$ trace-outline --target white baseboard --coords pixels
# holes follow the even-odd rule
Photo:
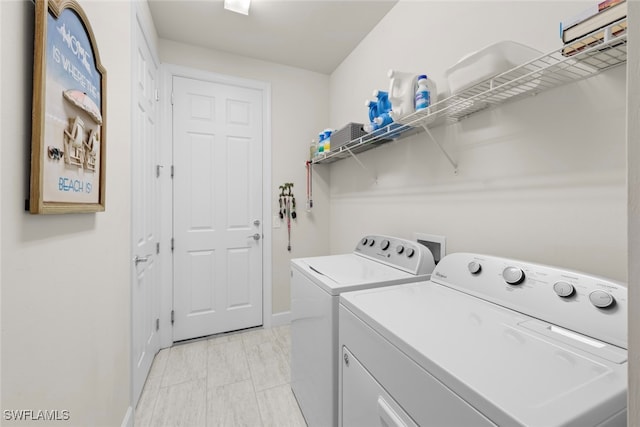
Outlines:
[[[291,320],[291,311],[288,311],[284,312],[276,313],[272,314],[271,327],[273,327],[290,324]]]
[[[134,423],[134,419],[133,414],[134,416],[133,407],[129,406],[122,422],[121,427],[133,427]]]

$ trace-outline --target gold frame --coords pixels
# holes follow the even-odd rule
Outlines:
[[[28,211],[33,214],[55,214],[100,212],[105,210],[106,178],[106,114],[107,110],[106,97],[106,71],[102,65],[93,31],[85,13],[76,0],[36,0],[35,15],[33,94],[31,156],[30,193],[28,203]],[[91,162],[87,153],[87,170],[92,171],[92,183],[97,179],[97,202],[73,201],[44,201],[45,172],[47,155],[52,159],[51,148],[47,149],[45,145],[46,107],[47,62],[48,34],[47,23],[49,13],[55,19],[59,19],[64,9],[71,9],[77,16],[84,29],[92,50],[95,69],[100,74],[100,100],[99,113],[94,113],[93,117],[99,116],[100,121],[90,136],[99,142],[99,150],[89,152],[94,156]],[[82,132],[80,140],[84,145],[93,147],[93,140],[84,141]],[[58,160],[62,157],[63,151],[54,152]],[[95,152],[99,152],[99,162],[95,161]],[[72,136],[65,130],[65,135]]]

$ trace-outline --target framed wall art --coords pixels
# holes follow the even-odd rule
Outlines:
[[[99,212],[105,210],[106,134],[106,72],[101,63],[93,32],[84,12],[76,0],[36,0],[35,21],[33,95],[30,192],[27,209],[34,214],[75,213]]]

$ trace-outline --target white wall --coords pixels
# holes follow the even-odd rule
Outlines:
[[[2,73],[4,58],[2,47],[5,39],[1,37],[2,34],[0,29],[0,100],[3,100],[2,77],[3,73]],[[2,305],[2,246],[4,246],[0,243],[0,321],[1,321]],[[3,121],[3,113],[2,102],[0,101],[0,137],[5,134],[2,133]],[[2,348],[1,329],[0,332],[0,383],[2,379]],[[2,196],[0,199],[0,241],[2,243]],[[2,405],[2,388],[0,385],[0,408]],[[0,23],[2,23],[2,12],[3,8],[0,3]],[[0,173],[0,189],[2,188],[2,173]],[[0,150],[0,166],[2,163],[2,150]],[[3,192],[0,191],[0,197]]]
[[[359,158],[370,171],[363,171],[351,158],[329,165],[331,188],[330,240],[332,253],[350,250],[363,233],[376,232],[409,237],[416,231],[447,236],[448,252],[470,251],[517,258],[571,268],[627,281],[625,115],[625,67],[620,67],[588,80],[566,86],[489,111],[484,111],[454,125],[439,126],[432,132],[459,161],[459,173],[455,175],[450,164],[424,133],[363,153]],[[337,128],[350,121],[366,121],[367,112],[363,104],[374,89],[388,89],[387,70],[391,68],[413,72],[425,72],[443,88],[445,84],[444,71],[464,55],[501,40],[510,39],[547,52],[560,47],[558,21],[583,9],[585,2],[400,1],[330,77],[331,126]]]
[[[290,291],[289,260],[293,258],[326,254],[329,248],[328,223],[329,214],[328,195],[328,171],[316,171],[313,184],[314,208],[310,214],[305,212],[306,179],[304,161],[309,157],[309,144],[314,135],[328,124],[328,100],[329,76],[304,70],[183,44],[161,39],[159,43],[160,58],[163,63],[172,64],[233,76],[267,82],[271,85],[272,113],[272,196],[273,216],[278,214],[278,186],[286,182],[293,182],[297,205],[298,219],[292,225],[292,251],[287,253],[287,224],[273,230],[272,255],[272,313],[288,312],[290,306]]]
[[[1,265],[2,305],[1,309],[2,373],[2,409],[69,410],[72,425],[116,426],[122,423],[129,406],[130,344],[130,258],[130,78],[131,71],[130,32],[131,4],[118,1],[80,1],[92,25],[102,62],[107,71],[107,163],[106,211],[102,213],[50,216],[30,214],[24,211],[24,201],[28,193],[31,116],[33,32],[34,4],[26,1],[0,1],[2,12],[1,38],[2,42],[2,119],[1,208],[2,254]]]
[[[640,112],[640,52],[637,48],[640,44],[640,1],[635,0],[629,3],[629,10],[628,17],[630,21],[628,39],[629,45],[636,47],[628,50],[628,98],[627,102],[628,148],[628,190],[629,200],[628,207],[629,223],[629,305],[636,308],[629,311],[629,393],[628,397],[629,407],[628,425],[634,427],[640,426],[640,310],[636,309],[640,306],[640,263],[636,260],[640,259]]]
[[[4,40],[0,29],[0,137],[4,135],[2,132],[3,124],[3,104],[1,101],[3,97],[2,72],[4,59],[3,48]],[[4,246],[0,243],[0,320],[1,322],[2,304],[2,246]],[[0,242],[3,241],[2,236],[2,197],[0,197]],[[2,348],[1,329],[0,332],[0,383],[2,378]],[[2,23],[3,9],[2,5],[0,3],[0,23]],[[2,406],[2,388],[0,385],[0,406]],[[2,173],[0,173],[0,189],[2,188]],[[0,166],[2,163],[2,150],[0,150]],[[2,192],[0,191],[0,196],[2,196]]]

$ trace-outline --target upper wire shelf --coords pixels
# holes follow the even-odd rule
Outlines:
[[[415,112],[397,122],[375,132],[351,141],[338,149],[317,155],[311,163],[330,163],[376,147],[387,142],[419,132],[435,121],[456,122],[486,108],[532,95],[569,83],[581,80],[595,75],[603,71],[625,63],[627,59],[627,31],[613,36],[611,30],[619,21],[611,24],[561,48],[502,73],[431,105],[426,109]],[[571,45],[580,47],[568,54]],[[601,38],[593,36],[599,32],[605,35]]]

